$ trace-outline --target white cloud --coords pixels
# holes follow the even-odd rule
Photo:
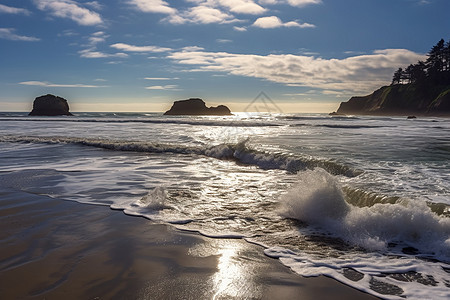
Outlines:
[[[99,43],[104,42],[106,39],[106,37],[99,37],[93,36],[88,38],[89,42],[91,45],[95,45]]]
[[[176,85],[166,85],[162,86],[149,86],[144,89],[153,90],[176,90],[178,86]]]
[[[188,23],[203,24],[220,23],[218,24],[226,23],[231,23],[240,21],[232,15],[224,12],[216,8],[204,5],[200,5],[191,8],[181,13],[171,15],[162,20],[174,24],[183,24]]]
[[[90,45],[93,46],[94,46],[99,43],[105,42],[108,37],[110,36],[106,34],[106,33],[102,31],[98,31],[98,32],[93,33],[88,39]]]
[[[183,51],[190,51],[192,52],[205,50],[204,48],[196,46],[185,46],[187,47],[183,47],[182,50]]]
[[[172,49],[171,48],[167,48],[156,46],[136,46],[123,43],[117,43],[109,46],[111,47],[120,50],[128,52],[152,52],[156,53],[163,52],[171,51]]]
[[[189,71],[203,71],[222,72],[234,75],[258,78],[291,86],[299,86],[338,91],[347,91],[353,93],[368,93],[380,86],[389,83],[393,73],[399,66],[403,66],[423,60],[425,56],[403,49],[376,50],[372,54],[349,57],[344,59],[324,59],[311,56],[284,54],[280,55],[259,55],[237,54],[222,52],[208,52],[200,50],[192,51],[185,50],[172,53],[169,57],[179,64],[189,65]]]
[[[79,51],[80,56],[84,58],[124,58],[128,57],[128,54],[124,53],[106,53],[98,51],[97,50],[93,48],[88,48],[90,49],[84,49]]]
[[[186,0],[189,2],[194,3],[200,6],[206,6],[214,8],[224,8],[233,13],[246,14],[253,14],[255,15],[265,13],[267,10],[252,0]]]
[[[322,0],[259,0],[259,4],[260,3],[264,5],[273,5],[286,3],[286,4],[297,7],[303,7],[309,5],[317,4],[321,4],[322,2]]]
[[[91,7],[96,10],[101,10],[103,7],[104,6],[97,1],[92,1],[90,2],[85,2],[84,5]]]
[[[259,0],[258,2],[261,4],[265,5],[268,4],[273,5],[278,3],[279,2],[281,1],[279,0]]]
[[[212,8],[205,6],[199,6],[192,8],[188,14],[188,17],[192,18],[194,23],[201,23],[205,24],[214,23],[227,23],[236,21],[233,16],[223,12],[218,9]]]
[[[4,39],[16,41],[37,41],[41,40],[39,38],[26,36],[18,35],[14,33],[15,29],[9,28],[0,28],[0,39]]]
[[[241,20],[234,17],[233,13],[246,14],[261,14],[267,11],[253,0],[188,0],[186,1],[195,4],[181,11],[171,7],[166,1],[158,0],[130,0],[127,2],[143,12],[156,13],[161,13],[169,15],[161,20],[175,25],[190,23],[198,24],[227,23],[237,22]]]
[[[105,32],[101,31],[99,31],[94,33],[91,35],[97,37],[101,36],[105,36],[106,35]]]
[[[89,51],[94,51],[96,48],[97,44],[105,42],[109,35],[102,31],[98,31],[91,34],[91,36],[87,37],[88,43],[87,45],[83,45],[89,49]]]
[[[102,24],[103,20],[99,14],[86,8],[81,6],[78,2],[71,0],[33,0],[38,8],[39,9],[45,11],[49,11],[51,15],[62,18],[66,18],[70,19],[74,21],[80,25],[86,25],[84,26]]]
[[[80,34],[74,31],[69,29],[70,30],[65,30],[61,33],[58,34],[58,36],[62,36],[67,37],[76,36]]]
[[[248,30],[244,27],[242,27],[234,26],[233,29],[237,31],[244,32]]]
[[[91,85],[81,84],[57,84],[48,82],[38,81],[26,81],[18,83],[22,85],[34,86],[53,87],[73,88],[97,88],[108,87],[106,86]]]
[[[178,11],[170,6],[166,1],[160,0],[130,0],[128,3],[132,5],[136,6],[136,8],[143,12],[157,13],[168,14],[174,14]]]
[[[162,80],[160,81],[165,80],[176,80],[180,78],[175,78],[159,77],[147,77],[143,79],[150,80],[158,80],[156,81]]]
[[[257,19],[253,24],[253,26],[267,29],[268,28],[290,27],[309,28],[315,28],[315,25],[307,23],[299,23],[295,21],[292,21],[284,23],[277,17],[275,16],[271,16],[267,17],[262,17]]]
[[[217,0],[216,2],[222,6],[228,8],[231,12],[235,13],[248,14],[261,14],[267,11],[266,10],[266,9],[257,4],[253,1],[249,0]]]
[[[289,4],[293,6],[302,7],[313,4],[318,4],[322,3],[322,0],[287,0],[288,4]]]
[[[29,15],[32,13],[29,10],[21,8],[12,7],[1,4],[0,5],[0,13],[18,14]]]

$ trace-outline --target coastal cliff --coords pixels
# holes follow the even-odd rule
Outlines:
[[[450,41],[446,42],[442,38],[427,54],[427,60],[412,64],[405,68],[400,68],[394,73],[391,85],[382,87],[369,95],[361,97],[353,97],[346,102],[342,102],[338,110],[334,114],[396,115],[413,115],[450,116]]]
[[[371,94],[366,96],[353,97],[346,102],[342,102],[336,113],[341,114],[374,115],[441,115],[450,116],[450,85],[442,86],[423,86],[415,84],[395,84],[397,85],[386,86],[382,87]]]
[[[185,100],[175,101],[171,109],[165,112],[164,115],[232,115],[230,109],[224,105],[220,105],[216,107],[206,107],[205,103],[202,99],[196,98],[192,98]]]

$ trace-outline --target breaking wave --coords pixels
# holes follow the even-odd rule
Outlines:
[[[349,193],[353,198],[348,202],[345,193],[337,180],[323,169],[316,169],[302,172],[298,174],[298,182],[285,194],[280,199],[283,209],[282,214],[286,217],[299,220],[333,234],[352,245],[371,250],[385,251],[392,245],[399,245],[403,247],[412,247],[425,256],[430,256],[445,261],[450,261],[450,218],[435,213],[425,202],[399,198],[367,197],[359,202],[359,207],[351,204],[357,202],[358,195],[364,195],[360,193]],[[369,207],[362,204],[368,203]]]
[[[285,154],[265,152],[252,149],[246,146],[247,139],[235,144],[222,144],[211,146],[193,146],[174,144],[167,144],[137,141],[126,141],[103,139],[68,137],[46,137],[14,136],[8,135],[0,137],[0,142],[27,143],[40,143],[57,144],[61,143],[88,146],[117,151],[126,151],[152,153],[169,153],[193,155],[202,155],[224,160],[233,160],[239,163],[257,166],[262,169],[279,169],[294,173],[307,169],[312,169],[318,167],[325,169],[331,174],[349,177],[355,177],[363,172],[353,169],[348,166],[331,161]]]

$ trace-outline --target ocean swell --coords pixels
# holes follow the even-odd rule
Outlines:
[[[258,121],[251,121],[227,119],[210,120],[206,119],[190,119],[176,118],[154,119],[137,118],[129,119],[116,119],[108,118],[104,119],[88,118],[60,117],[51,117],[51,122],[62,122],[85,123],[137,123],[160,124],[192,125],[195,126],[221,126],[228,127],[226,126],[241,127],[273,127],[282,126],[281,124]],[[31,122],[48,122],[50,117],[38,118],[40,117],[25,118],[9,117],[7,118],[0,118],[1,122],[10,121],[18,121],[23,122],[27,121]]]
[[[21,143],[75,144],[117,151],[127,151],[153,153],[168,153],[194,155],[202,155],[224,160],[233,160],[239,163],[258,166],[263,169],[278,169],[285,170],[292,173],[307,169],[312,169],[318,167],[325,169],[331,174],[352,177],[358,176],[361,172],[333,161],[323,160],[307,157],[303,157],[279,153],[273,153],[255,150],[250,148],[246,145],[249,140],[245,140],[235,144],[227,144],[196,146],[156,143],[140,141],[130,141],[90,138],[64,137],[49,137],[17,136],[7,135],[0,137],[0,142]]]

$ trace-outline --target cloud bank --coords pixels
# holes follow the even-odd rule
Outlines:
[[[390,82],[394,70],[400,66],[408,65],[424,58],[424,56],[405,49],[393,49],[379,50],[367,55],[354,56],[343,59],[326,59],[312,56],[285,54],[277,55],[273,54],[265,56],[261,55],[237,54],[222,52],[208,52],[203,50],[186,48],[181,51],[172,53],[168,57],[178,64],[190,66],[190,71],[201,71],[222,72],[234,75],[264,79],[273,82],[284,84],[288,86],[298,86],[354,93],[366,93]]]
[[[322,0],[289,0],[285,1],[271,0],[261,0],[257,2],[252,0],[185,0],[193,5],[182,10],[178,10],[170,6],[168,2],[161,0],[131,0],[127,2],[141,12],[150,13],[158,13],[168,15],[161,21],[177,25],[189,23],[200,24],[210,24],[215,23],[219,24],[241,22],[245,21],[236,17],[235,14],[244,15],[261,15],[266,13],[270,10],[260,5],[273,5],[282,3],[298,7],[302,7],[311,4],[319,4]],[[264,19],[257,21],[255,26],[263,28],[288,27],[311,27],[315,26],[307,23],[300,24],[295,21],[283,23],[278,19],[280,24],[270,27],[264,27],[264,23],[269,21]],[[266,17],[269,18],[277,18],[275,17]]]

